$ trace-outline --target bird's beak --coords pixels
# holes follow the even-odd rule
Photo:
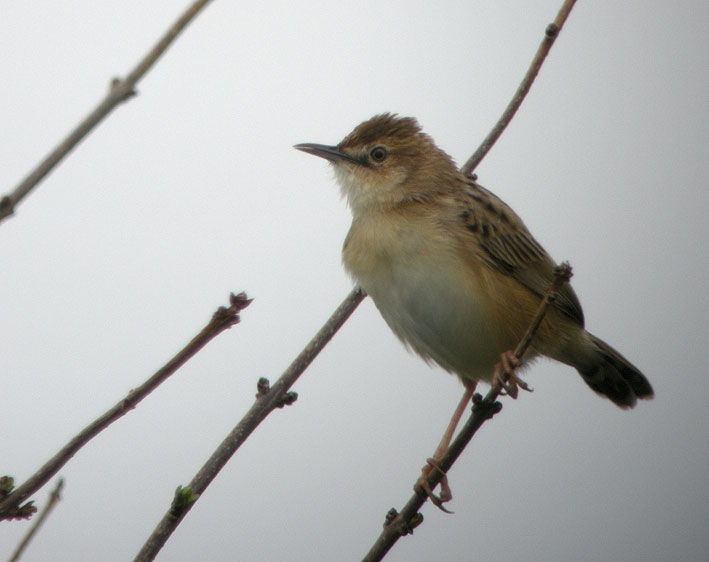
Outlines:
[[[359,161],[347,154],[341,151],[338,147],[312,143],[304,143],[295,145],[294,148],[313,155],[321,157],[333,163],[345,161],[351,162],[359,164]]]

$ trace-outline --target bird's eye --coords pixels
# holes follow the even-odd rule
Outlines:
[[[374,162],[379,163],[383,162],[387,158],[388,154],[387,149],[382,146],[377,146],[370,150],[370,156]]]

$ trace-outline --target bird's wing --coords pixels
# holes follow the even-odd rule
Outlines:
[[[467,231],[466,236],[472,236],[482,250],[480,254],[488,266],[511,277],[538,296],[543,296],[554,275],[555,263],[529,232],[520,218],[503,201],[477,183],[469,183],[464,195],[461,199],[461,209],[458,216]],[[582,326],[584,322],[583,312],[578,299],[570,285],[566,284],[559,293],[558,298],[552,303],[555,307]]]

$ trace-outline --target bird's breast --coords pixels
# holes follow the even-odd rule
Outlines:
[[[466,263],[458,256],[450,236],[441,225],[422,217],[399,217],[395,215],[354,220],[343,250],[343,261],[347,270],[373,300],[389,326],[402,341],[427,360],[433,360],[446,369],[469,379],[488,379],[499,354],[502,350],[496,339],[496,330],[486,302],[486,296],[474,263]]]

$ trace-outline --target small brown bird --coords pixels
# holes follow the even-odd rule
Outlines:
[[[553,276],[555,263],[529,232],[519,217],[499,198],[464,175],[455,167],[453,160],[426,135],[414,119],[384,113],[360,124],[337,145],[299,144],[294,148],[325,158],[333,165],[338,183],[352,210],[353,222],[344,244],[343,261],[346,269],[371,298],[394,333],[418,355],[458,375],[467,388],[466,403],[477,381],[491,381],[496,363],[519,342]],[[632,408],[638,399],[652,398],[653,389],[641,372],[610,346],[585,330],[582,308],[572,288],[566,284],[550,308],[522,362],[522,366],[540,354],[575,367],[585,382],[595,391],[622,408]]]

